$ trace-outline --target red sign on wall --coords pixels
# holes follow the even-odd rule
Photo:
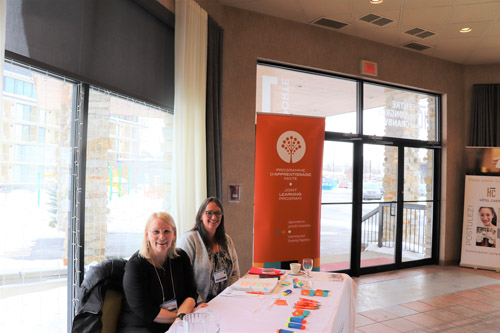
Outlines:
[[[378,74],[378,68],[377,63],[369,61],[363,60],[361,62],[361,74],[373,76],[377,76]]]

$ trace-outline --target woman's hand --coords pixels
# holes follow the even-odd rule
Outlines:
[[[208,304],[203,302],[204,303],[201,303],[193,309],[193,312],[197,311],[199,309],[203,308],[208,307]]]

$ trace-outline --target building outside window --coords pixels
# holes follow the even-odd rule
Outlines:
[[[173,112],[137,100],[95,87],[88,88],[88,109],[82,109],[82,83],[25,67],[23,64],[7,61],[4,70],[3,108],[0,117],[0,267],[0,332],[66,332],[68,327],[68,314],[76,304],[74,300],[77,280],[72,280],[71,276],[78,278],[91,266],[108,258],[127,258],[139,249],[145,220],[153,211],[171,211],[173,124]],[[85,208],[85,221],[79,221],[75,206]],[[70,232],[84,235],[84,244],[71,237]],[[79,252],[69,251],[75,248],[81,249],[82,265],[71,265],[79,260]],[[79,154],[85,145],[86,156]],[[86,165],[85,169],[79,170],[76,165]],[[80,119],[88,119],[84,124]]]

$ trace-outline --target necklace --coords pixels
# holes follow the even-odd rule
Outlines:
[[[156,267],[156,264],[153,258],[151,256],[151,260],[153,261],[153,266],[157,276],[162,292],[162,301],[164,304],[165,300],[165,297],[163,285],[160,278],[158,271]],[[174,283],[172,273],[171,262],[170,258],[168,258],[170,274],[171,281],[173,294],[174,294],[174,299],[176,299],[176,296]],[[165,270],[163,266],[161,266],[161,270],[162,268],[165,274]]]

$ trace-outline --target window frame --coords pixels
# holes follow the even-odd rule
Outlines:
[[[107,92],[115,96],[163,110],[168,113],[173,115],[173,109],[164,105],[153,104],[148,101],[142,101],[133,96],[128,96],[102,88],[74,78],[52,68],[46,69],[38,63],[27,59],[20,61],[15,57],[9,57],[6,52],[5,63],[11,64],[55,78],[73,84],[70,144],[72,150],[71,157],[71,178],[68,197],[70,202],[70,209],[68,213],[68,232],[67,309],[67,325],[69,332],[77,309],[78,301],[78,289],[83,281],[85,272],[85,204],[87,145],[88,120],[89,108],[89,97],[90,89]],[[16,116],[18,126],[28,127],[32,133],[33,122],[32,116],[39,118],[42,112],[46,118],[46,110],[40,108],[37,115],[33,115],[33,108],[28,102],[16,102]],[[16,145],[16,161],[22,163],[23,168],[16,171],[25,173],[29,165],[22,161],[17,161],[17,157],[26,155],[31,146],[35,147],[39,142],[38,136],[34,142],[28,141],[23,141]],[[46,119],[42,120],[40,128],[45,128],[45,141],[47,138]],[[24,119],[29,110],[30,119]]]
[[[412,89],[388,83],[383,83],[372,80],[346,75],[334,74],[324,71],[286,64],[279,64],[271,61],[259,59],[256,65],[270,66],[277,68],[336,78],[356,81],[357,85],[356,102],[356,133],[345,133],[325,131],[325,141],[342,142],[353,142],[353,166],[352,221],[351,258],[358,258],[351,261],[350,269],[344,271],[357,277],[361,274],[366,274],[410,267],[433,264],[437,264],[439,260],[440,210],[441,202],[440,198],[441,188],[442,132],[442,94],[431,92],[420,89]],[[432,202],[434,206],[432,220],[432,254],[430,258],[413,261],[401,262],[400,250],[396,249],[396,263],[384,266],[360,267],[360,258],[361,240],[356,236],[361,234],[362,207],[363,203],[362,196],[363,160],[362,148],[364,144],[373,144],[397,147],[401,157],[405,147],[426,148],[433,151],[434,161],[432,199],[427,201]],[[435,140],[431,141],[383,136],[365,135],[363,129],[364,83],[410,92],[435,96]],[[398,215],[403,213],[403,196],[399,194],[397,199],[398,209]],[[398,189],[404,188],[404,177],[398,177]],[[398,174],[404,174],[403,164],[401,160],[398,169]],[[323,203],[321,205],[334,205],[339,203]],[[398,221],[402,221],[402,216],[398,216]]]

